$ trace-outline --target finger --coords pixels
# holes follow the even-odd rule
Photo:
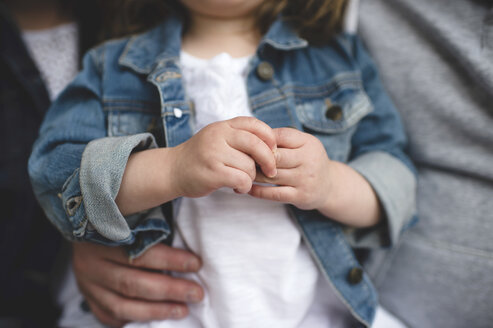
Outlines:
[[[294,149],[286,148],[278,148],[275,152],[276,163],[277,169],[287,169],[299,167],[302,163],[303,157],[300,155],[299,148]]]
[[[255,162],[259,165],[264,173],[268,176],[275,176],[277,173],[276,164],[276,160],[273,151],[259,138],[255,135],[249,132],[241,130],[237,130],[227,141],[229,146],[246,154],[252,157]]]
[[[244,194],[248,192],[251,188],[252,184],[252,178],[246,173],[236,168],[230,167],[225,165],[223,168],[222,173],[219,178],[219,182],[221,186],[229,187],[234,190],[238,193]]]
[[[157,244],[151,247],[139,257],[130,261],[128,256],[122,247],[112,247],[89,243],[73,243],[73,263],[76,274],[78,272],[101,274],[101,266],[104,266],[107,260],[112,262],[130,266],[162,271],[193,272],[197,272],[201,266],[200,258],[188,251],[181,249],[175,248],[162,244]]]
[[[101,308],[95,303],[91,301],[87,301],[91,310],[91,311],[94,315],[100,322],[106,326],[113,327],[122,327],[128,322],[126,321],[118,320],[112,317]]]
[[[236,129],[240,129],[245,130],[255,135],[259,138],[272,150],[276,149],[277,147],[276,137],[274,133],[272,128],[264,122],[256,118],[252,117],[246,117],[237,117],[233,119],[229,120],[230,126]]]
[[[258,172],[254,181],[258,183],[264,183],[271,184],[279,186],[295,186],[299,184],[301,178],[298,172],[298,170],[294,169],[278,169],[277,175],[272,178],[265,176],[262,172]]]
[[[108,317],[115,321],[149,321],[154,320],[177,319],[185,317],[188,313],[188,309],[186,305],[181,303],[165,302],[152,302],[125,298],[111,291],[93,284],[91,292],[85,294],[87,301],[102,312]],[[92,296],[97,294],[97,297]]]
[[[128,258],[126,258],[126,265],[130,264],[132,266],[150,269],[183,272],[197,272],[201,266],[200,258],[188,251],[181,249],[171,247],[160,243],[152,247],[139,257],[129,262]],[[107,258],[111,260],[113,258]]]
[[[256,173],[256,168],[255,161],[249,156],[242,152],[232,148],[233,153],[228,155],[224,162],[225,165],[230,167],[235,168],[244,172],[247,173],[252,181],[255,179]]]
[[[145,270],[131,268],[120,264],[109,263],[107,267],[105,268],[108,274],[98,276],[96,280],[91,280],[93,283],[119,294],[124,297],[150,301],[165,301],[188,302],[198,302],[203,299],[204,293],[200,285],[192,281],[173,277],[163,273],[145,271]]]
[[[275,135],[278,148],[289,148],[293,149],[302,147],[304,145],[306,137],[305,133],[302,132],[293,128],[278,128],[273,130]]]
[[[289,186],[267,186],[253,185],[249,193],[251,196],[263,199],[268,200],[284,203],[289,203],[291,204],[295,202],[296,198],[296,188]]]

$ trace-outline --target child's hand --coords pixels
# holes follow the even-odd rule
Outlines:
[[[255,197],[292,204],[301,209],[311,210],[323,208],[330,194],[331,188],[331,168],[332,162],[328,157],[324,148],[320,141],[315,137],[309,134],[290,128],[274,129],[278,147],[276,151],[277,165],[277,175],[273,178],[269,178],[260,171],[257,175],[255,182],[274,184],[278,186],[270,186],[254,185],[250,191],[249,194]]]
[[[256,164],[258,164],[266,176],[276,176],[276,163],[273,151],[276,147],[276,138],[273,131],[268,125],[253,117],[238,117],[230,120],[213,123],[205,127],[189,140],[175,148],[174,161],[172,173],[172,184],[178,191],[180,195],[188,197],[199,197],[204,196],[222,187],[229,187],[240,193],[246,193],[250,190],[256,175]]]
[[[249,194],[255,197],[292,204],[301,209],[309,210],[316,209],[327,217],[348,225],[356,227],[369,227],[377,224],[382,217],[382,213],[378,198],[368,181],[355,170],[346,164],[329,159],[323,146],[317,138],[309,134],[290,128],[274,129],[278,147],[276,151],[277,167],[277,176],[270,178],[258,171],[255,182],[274,184],[278,186],[266,186],[254,184]]]

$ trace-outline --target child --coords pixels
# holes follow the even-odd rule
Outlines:
[[[371,326],[377,304],[376,293],[350,247],[386,246],[394,242],[413,212],[414,178],[411,165],[403,152],[405,139],[399,119],[379,82],[370,59],[355,36],[335,33],[341,24],[344,0],[328,0],[319,2],[254,0],[223,1],[183,0],[172,5],[162,24],[143,34],[108,43],[88,53],[83,71],[50,109],[30,161],[30,172],[36,193],[47,214],[67,238],[116,245],[127,245],[132,259],[154,244],[172,239],[170,223],[175,226],[173,246],[189,248],[203,258],[203,268],[194,278],[206,288],[204,301],[190,307],[190,314],[183,320],[152,323],[159,327],[318,327]],[[173,315],[178,318],[186,313],[178,305]]]

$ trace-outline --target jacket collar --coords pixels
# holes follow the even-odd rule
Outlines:
[[[271,26],[261,41],[259,47],[260,50],[264,45],[269,45],[276,49],[285,51],[303,48],[308,46],[308,42],[300,37],[298,35],[291,25],[283,19],[280,16]]]
[[[148,74],[161,63],[171,60],[175,60],[179,57],[181,46],[182,22],[177,17],[169,17],[161,24],[145,33],[131,37],[119,59],[119,64],[130,68],[140,73]],[[281,51],[286,51],[307,47],[309,42],[299,37],[295,31],[285,20],[278,18],[271,26],[260,42],[257,52],[268,45]]]
[[[131,37],[119,59],[119,64],[130,68],[140,73],[148,74],[161,62],[179,57],[181,45],[182,24],[180,20],[174,17],[170,17],[156,27],[142,34]]]

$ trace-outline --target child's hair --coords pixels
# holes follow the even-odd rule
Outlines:
[[[263,35],[281,12],[283,19],[290,21],[294,28],[298,31],[299,35],[314,45],[326,44],[333,35],[341,30],[344,13],[348,0],[265,0],[259,7],[256,14],[258,27]],[[115,18],[111,23],[112,36],[116,37],[141,32],[156,25],[171,14],[181,16],[184,20],[186,29],[187,13],[183,5],[177,0],[115,0],[106,2]]]

